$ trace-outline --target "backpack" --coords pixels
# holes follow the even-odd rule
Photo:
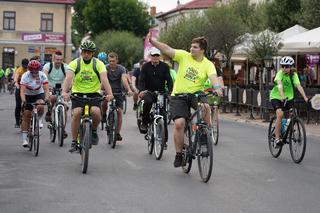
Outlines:
[[[53,68],[53,64],[54,63],[50,62],[50,68],[49,66],[48,76],[50,74]],[[64,75],[65,77],[66,75],[64,65],[64,63],[62,63],[61,68]]]
[[[96,58],[92,58],[93,62],[93,69],[97,76],[100,82],[101,82],[100,79],[100,75],[97,69],[97,60]],[[80,62],[81,58],[78,58],[77,61],[77,66],[75,71],[75,75],[77,75],[80,71]]]

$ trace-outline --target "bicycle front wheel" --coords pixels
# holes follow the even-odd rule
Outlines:
[[[60,147],[62,147],[64,142],[64,133],[65,129],[64,120],[65,119],[64,116],[64,109],[61,107],[59,107],[58,114],[58,126],[57,130],[58,134],[58,142]]]
[[[218,112],[218,107],[214,107],[211,112],[212,131],[211,137],[212,135],[213,144],[216,145],[218,144],[219,134],[219,125],[218,114],[219,110]]]
[[[293,161],[296,163],[300,163],[303,159],[305,154],[306,148],[307,139],[306,138],[306,132],[305,127],[303,121],[299,118],[295,118],[292,122],[290,133],[289,144],[290,153]]]
[[[117,111],[115,110],[111,111],[110,112],[108,118],[107,124],[108,128],[107,135],[108,133],[108,144],[110,144],[110,147],[114,149],[116,145],[116,135],[118,123]]]
[[[154,153],[157,160],[160,160],[162,156],[164,147],[165,139],[165,130],[164,123],[163,119],[159,119],[157,123],[156,124],[155,134],[154,143]]]
[[[34,156],[38,156],[39,152],[39,140],[40,136],[39,129],[39,124],[38,115],[36,114],[34,114],[33,118],[34,122],[32,123],[34,124],[33,131],[34,129],[33,138],[33,146]]]
[[[191,138],[188,132],[188,130],[186,130],[184,136],[184,144],[182,152],[182,169],[184,173],[189,173],[191,169],[192,165],[193,156],[192,149],[192,143]]]
[[[55,119],[55,110],[52,109],[51,112],[51,121],[49,125],[50,137],[50,142],[54,143],[56,138],[56,134]]]
[[[282,146],[275,146],[275,127],[276,117],[273,117],[270,122],[269,124],[268,135],[268,141],[269,149],[271,154],[274,158],[278,158],[280,155],[282,150]]]
[[[199,131],[198,144],[198,151],[197,156],[199,173],[201,178],[203,182],[208,182],[211,176],[213,167],[213,150],[212,143],[213,145],[212,136],[211,137],[210,134],[209,130],[207,128],[203,128],[203,129]]]
[[[87,171],[89,158],[89,152],[91,141],[91,123],[89,122],[85,122],[82,127],[83,128],[82,132],[83,131],[81,143],[81,160],[82,172],[84,175]]]
[[[124,97],[123,102],[123,114],[126,114],[127,108],[127,99],[128,98]]]

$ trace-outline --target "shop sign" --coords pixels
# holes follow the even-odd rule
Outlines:
[[[62,34],[45,34],[44,39],[45,42],[54,42],[61,43],[65,41],[65,36]]]
[[[43,34],[22,34],[22,40],[25,41],[43,41]]]
[[[51,43],[61,43],[65,42],[65,38],[64,34],[22,34],[22,40],[25,41],[39,41]]]

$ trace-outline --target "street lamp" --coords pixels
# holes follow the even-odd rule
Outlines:
[[[266,96],[266,107],[267,109],[265,113],[265,121],[269,122],[270,118],[268,110],[269,110],[269,74],[270,74],[273,62],[273,60],[272,56],[268,54],[264,58],[264,64],[267,72],[266,75],[266,82],[265,86],[266,94],[267,98]]]

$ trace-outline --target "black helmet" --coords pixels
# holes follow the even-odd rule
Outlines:
[[[23,68],[27,68],[28,64],[29,64],[29,60],[26,58],[22,59],[22,60],[21,64]]]

